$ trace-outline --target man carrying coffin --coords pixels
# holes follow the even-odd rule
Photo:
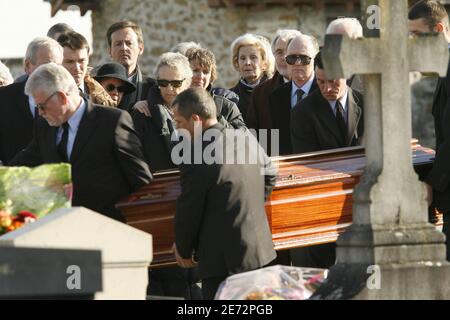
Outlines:
[[[35,126],[35,131],[33,139],[26,149],[22,151],[11,161],[10,165],[37,166],[46,163],[68,162],[72,165],[73,193],[72,205],[77,206],[83,206],[117,220],[124,221],[120,211],[115,208],[115,203],[141,186],[147,184],[153,179],[142,153],[142,146],[134,130],[131,117],[128,113],[118,109],[102,107],[89,103],[80,96],[78,87],[70,73],[64,67],[51,63],[41,66],[33,72],[26,85],[25,92],[33,97],[40,116]]]
[[[199,272],[202,283],[203,299],[213,299],[220,283],[230,275],[255,269],[265,266],[272,262],[276,257],[264,206],[265,199],[270,193],[275,183],[275,170],[269,159],[249,131],[229,129],[225,130],[224,126],[217,123],[215,102],[206,90],[199,88],[191,88],[178,95],[174,102],[174,116],[179,132],[188,142],[188,148],[193,147],[191,154],[180,166],[181,194],[177,201],[177,209],[175,217],[175,240],[174,249],[178,264],[187,268],[195,266],[198,256]],[[252,147],[261,152],[262,161],[256,158],[255,161],[237,162],[226,161],[229,154],[238,157],[250,152]],[[215,149],[217,158],[212,162],[202,156],[200,160],[194,155]],[[227,157],[220,157],[219,153],[225,148]],[[242,139],[246,143],[234,143],[235,138]],[[185,157],[189,150],[182,150]],[[229,134],[234,137],[228,140]]]

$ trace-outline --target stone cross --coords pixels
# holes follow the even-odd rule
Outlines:
[[[447,268],[445,278],[449,274],[445,259],[444,237],[428,221],[425,187],[418,179],[412,165],[410,140],[412,134],[409,75],[410,71],[430,72],[445,76],[449,57],[448,46],[442,34],[438,36],[412,38],[408,36],[408,0],[379,0],[381,19],[379,38],[350,39],[339,35],[326,35],[323,53],[324,66],[328,79],[347,78],[354,74],[365,74],[364,114],[366,158],[367,162],[365,172],[353,196],[353,225],[338,239],[337,264],[330,271],[329,282],[316,294],[318,298],[412,298],[403,291],[405,283],[425,262]],[[380,290],[371,291],[366,289],[367,268],[373,265],[379,266],[383,272]],[[399,277],[395,266],[408,266]],[[422,297],[436,296],[432,292],[436,287],[424,293]],[[420,290],[411,289],[410,295],[423,294]],[[431,272],[440,272],[444,270],[437,268]]]

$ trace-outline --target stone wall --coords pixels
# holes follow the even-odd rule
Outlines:
[[[167,0],[163,2],[152,0],[131,0],[127,1],[105,0],[100,9],[92,13],[93,25],[94,52],[91,65],[99,64],[108,60],[106,33],[107,28],[113,23],[119,20],[128,19],[135,21],[143,28],[145,47],[145,52],[141,60],[141,65],[146,73],[152,73],[158,56],[167,51],[179,42],[188,41],[197,41],[215,53],[218,66],[219,78],[216,84],[221,86],[230,87],[238,80],[238,75],[231,65],[229,47],[232,41],[238,36],[247,32],[258,33],[271,39],[278,28],[291,28],[298,29],[305,33],[314,35],[322,40],[328,18],[346,13],[339,8],[318,12],[311,6],[298,6],[288,7],[278,6],[259,9],[254,7],[214,8],[210,7],[207,0],[188,1],[184,0]]]

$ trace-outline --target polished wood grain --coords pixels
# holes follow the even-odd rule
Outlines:
[[[320,244],[336,241],[337,237],[352,223],[352,191],[359,181],[365,167],[364,148],[358,147],[341,149],[283,157],[275,157],[271,159],[279,168],[275,189],[266,203],[266,212],[271,229],[274,246],[277,250]],[[171,252],[171,248],[174,241],[173,219],[176,211],[176,200],[180,192],[179,171],[156,172],[154,181],[118,204],[129,225],[153,235],[153,266],[160,266],[174,263],[174,258]],[[414,168],[418,173],[428,170],[432,164],[435,151],[420,146],[417,141],[413,141],[412,146]],[[442,215],[435,214],[435,224],[442,225]]]

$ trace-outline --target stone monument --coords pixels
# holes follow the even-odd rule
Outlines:
[[[145,299],[148,282],[148,267],[152,260],[152,236],[146,233],[82,207],[76,207],[67,209],[58,209],[44,217],[15,231],[8,233],[0,238],[0,246],[6,246],[20,248],[24,247],[69,249],[100,250],[102,258],[102,268],[103,290],[95,295],[95,299]]]

